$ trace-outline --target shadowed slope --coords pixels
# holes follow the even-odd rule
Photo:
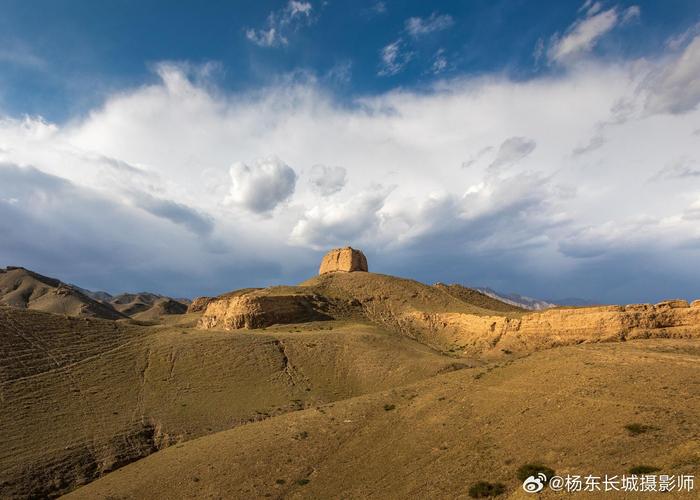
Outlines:
[[[177,326],[139,327],[120,322],[71,318],[25,310],[2,307],[0,311],[0,394],[3,404],[0,413],[0,497],[50,496],[64,492],[166,446],[261,419],[415,381],[460,366],[421,345],[369,325],[333,322],[313,323],[239,334],[198,330]]]

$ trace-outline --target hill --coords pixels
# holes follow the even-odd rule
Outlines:
[[[135,319],[146,320],[153,320],[165,315],[180,314],[186,313],[189,305],[183,301],[174,299],[156,294],[145,292],[140,293],[126,293],[111,297],[107,299],[108,303],[118,311],[126,315]]]
[[[0,460],[0,497],[53,497],[162,448],[205,435],[279,415],[409,383],[468,365],[438,354],[420,344],[367,324],[328,322],[284,326],[235,334],[176,325],[144,327],[122,322],[68,317],[0,306],[0,393],[4,402],[0,411],[0,440],[4,445]]]
[[[0,306],[0,437],[0,498],[45,498],[68,493],[77,498],[215,497],[220,498],[461,498],[479,480],[493,483],[515,499],[523,495],[516,474],[518,467],[539,461],[563,474],[620,474],[642,465],[673,475],[700,470],[699,372],[694,369],[700,359],[700,301],[671,300],[662,303],[527,311],[459,285],[434,285],[363,271],[329,270],[298,285],[243,289],[196,300],[185,314],[170,314],[166,298],[147,293],[109,297],[123,313],[139,316],[161,306],[162,314],[120,321],[46,313],[26,308]],[[46,287],[61,288],[60,281],[28,275]],[[335,259],[336,265],[354,265],[352,260]]]
[[[94,292],[75,285],[66,284],[57,279],[45,276],[21,267],[10,267],[0,270],[0,304],[16,307],[79,317],[91,317],[114,320],[130,318],[151,321],[169,315],[186,313],[190,302],[185,299],[174,299],[160,295],[146,292],[136,293],[126,293],[114,296],[102,291]]]
[[[469,488],[480,481],[503,485],[505,498],[529,498],[522,491],[517,469],[533,462],[553,468],[559,475],[622,475],[641,465],[659,469],[658,474],[697,474],[700,468],[700,405],[688,403],[700,386],[700,371],[688,369],[700,361],[700,343],[696,340],[650,340],[619,343],[574,346],[546,351],[508,363],[448,373],[407,385],[283,415],[218,433],[163,450],[115,472],[68,495],[69,499],[162,498],[468,498]],[[560,498],[547,489],[537,498]],[[694,492],[684,495],[666,494],[673,498],[693,498]],[[609,498],[623,498],[610,492]]]
[[[111,305],[96,301],[78,290],[55,279],[44,276],[20,267],[10,267],[0,270],[0,304],[18,308],[29,309],[73,316],[92,317],[115,320],[127,317],[114,309]]]

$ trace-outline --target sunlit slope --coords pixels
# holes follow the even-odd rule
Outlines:
[[[408,383],[460,367],[453,359],[439,356],[422,345],[370,325],[330,322],[296,325],[253,332],[204,331],[178,326],[140,327],[121,322],[81,319],[9,308],[0,308],[0,393],[2,404],[0,415],[0,496],[44,496],[66,491],[165,446],[279,414]]]
[[[366,312],[379,318],[387,314],[395,313],[405,310],[418,310],[428,312],[453,312],[490,315],[502,310],[503,303],[480,294],[471,301],[465,294],[462,298],[456,296],[441,287],[430,286],[413,280],[375,273],[359,272],[335,272],[316,276],[300,284],[328,297],[348,301],[361,306]],[[508,307],[510,313],[517,315],[517,308]],[[496,306],[489,310],[489,305]]]
[[[489,369],[467,369],[429,379],[411,385],[288,414],[216,434],[163,450],[76,491],[67,498],[466,498],[469,486],[480,480],[505,484],[507,497],[524,498],[515,470],[526,463],[541,462],[561,474],[624,474],[637,465],[657,466],[663,474],[700,474],[700,369],[700,342],[693,340],[649,340],[618,343],[573,346],[545,351]],[[624,427],[636,423],[645,431],[634,435]]]

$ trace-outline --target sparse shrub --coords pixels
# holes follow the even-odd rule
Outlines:
[[[647,432],[655,429],[655,427],[643,424],[637,423],[632,423],[624,425],[624,427],[628,432],[630,436],[636,436]]]
[[[297,482],[297,484],[302,485],[302,486],[307,484],[311,481],[309,479],[303,478],[304,479],[299,479]]]
[[[503,494],[505,491],[505,485],[501,483],[492,483],[484,481],[479,481],[471,486],[469,489],[469,496],[473,498],[485,498],[497,496]]]
[[[525,464],[518,468],[517,473],[517,478],[521,481],[525,481],[528,477],[533,476],[537,476],[540,472],[546,476],[546,482],[555,475],[555,471],[548,467],[538,463],[529,463]]]
[[[657,467],[646,465],[639,465],[633,467],[629,469],[629,474],[640,475],[650,474],[661,470]]]
[[[301,432],[300,432],[294,436],[294,439],[298,440],[302,440],[307,439],[309,435],[307,431],[303,431]]]
[[[276,484],[280,485],[284,485],[286,482],[286,480],[284,479],[277,479],[276,482]]]
[[[386,411],[390,411],[395,409],[395,405],[393,404],[385,404],[384,406],[384,410]]]

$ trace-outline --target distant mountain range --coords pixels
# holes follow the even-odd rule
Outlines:
[[[576,298],[570,298],[551,300],[543,300],[525,296],[515,293],[504,294],[485,287],[477,287],[475,289],[486,295],[506,303],[526,309],[531,310],[541,310],[559,306],[588,306],[595,305],[598,303],[586,299]]]
[[[147,292],[118,294],[114,296],[106,292],[88,290],[78,286],[64,283],[57,279],[44,276],[24,268],[9,266],[5,269],[0,268],[0,304],[16,307],[81,317],[94,317],[113,320],[131,318],[141,320],[152,320],[164,315],[185,313],[189,304],[188,299],[175,299]]]

